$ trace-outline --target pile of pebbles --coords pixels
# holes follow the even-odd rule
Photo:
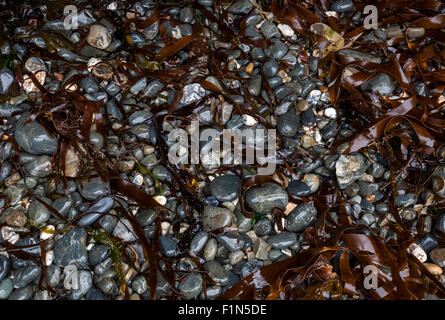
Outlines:
[[[331,147],[335,141],[353,136],[357,132],[349,123],[341,120],[339,112],[330,102],[327,82],[318,78],[319,51],[308,47],[308,42],[289,25],[278,23],[272,14],[263,12],[255,1],[237,0],[226,7],[229,17],[246,19],[243,38],[250,39],[249,44],[221,41],[219,24],[208,20],[197,7],[203,7],[219,18],[213,0],[199,0],[189,7],[167,6],[159,9],[160,20],[139,30],[132,21],[155,14],[154,0],[142,0],[130,5],[122,1],[102,1],[107,16],[84,0],[78,18],[79,30],[64,30],[62,18],[50,21],[43,19],[34,25],[27,21],[15,21],[15,38],[3,39],[0,44],[3,65],[0,71],[0,109],[2,136],[0,185],[0,299],[18,300],[79,299],[124,299],[126,288],[129,299],[165,299],[173,296],[188,299],[216,299],[239,281],[263,266],[286,259],[307,248],[304,231],[313,226],[321,214],[312,203],[292,200],[317,195],[323,183],[338,186],[346,202],[347,213],[353,223],[366,225],[387,242],[396,236],[387,224],[392,220],[387,196],[383,190],[391,178],[388,163],[373,147],[344,155],[348,142],[331,152]],[[206,67],[191,71],[191,76],[219,86],[223,83],[233,94],[215,94],[198,81],[184,85],[177,110],[206,100],[193,116],[199,118],[201,126],[228,129],[267,128],[258,116],[237,113],[236,105],[255,103],[259,114],[281,137],[280,151],[289,155],[297,151],[301,156],[292,163],[293,175],[287,174],[285,181],[269,181],[240,193],[242,180],[256,175],[256,167],[220,171],[213,160],[181,168],[195,176],[191,189],[203,206],[193,207],[175,187],[175,178],[159,151],[161,140],[170,145],[166,137],[173,128],[186,125],[182,120],[163,120],[161,128],[156,128],[153,110],[176,99],[177,87],[151,75],[140,77],[128,87],[116,58],[130,61],[132,56],[149,48],[159,53],[167,42],[174,43],[192,35],[196,24],[201,25],[209,50],[228,57],[221,69],[228,70],[226,78],[220,79]],[[86,160],[79,152],[80,146],[70,146],[61,162],[53,161],[60,153],[59,133],[50,131],[32,115],[44,88],[50,95],[61,89],[82,95],[92,105],[102,106],[92,119],[88,144],[119,171],[120,178],[139,186],[145,193],[170,210],[165,216],[154,208],[145,208],[118,193],[94,171],[84,177]],[[407,250],[414,253],[444,284],[445,248],[440,247],[436,231],[445,232],[445,213],[435,221],[427,214],[424,221],[425,235]],[[423,213],[431,196],[445,196],[445,169],[440,169],[426,189],[419,193],[405,192],[404,173],[398,179],[400,193],[394,200],[403,220],[414,222]],[[170,261],[174,274],[173,284],[158,271],[156,293],[151,293],[147,280],[148,264],[133,226],[121,213],[122,208],[131,212],[150,242],[159,229],[160,267],[168,270],[165,261]],[[380,75],[366,82],[361,89],[389,96],[397,89],[388,75]],[[338,0],[331,4],[331,9],[340,15],[355,9],[351,1]],[[187,248],[180,248],[179,239],[193,227],[190,215],[199,223]],[[116,263],[116,243],[124,244],[126,253],[137,257],[135,266],[123,257]],[[180,64],[186,64],[196,57],[186,47],[177,53]],[[379,58],[344,49],[341,54],[360,57],[373,61]],[[284,212],[281,229],[272,214],[275,207]],[[109,125],[104,135],[98,124],[98,113]],[[253,219],[243,215],[240,197],[248,210],[255,213]],[[125,30],[115,24],[110,16],[127,22]],[[67,185],[54,178],[61,173],[67,177]],[[126,72],[135,78],[138,74],[129,67]],[[151,61],[151,68],[162,68],[160,63]],[[268,86],[273,94],[275,109],[268,93]],[[20,247],[19,254],[11,252],[11,247]],[[338,214],[333,210],[330,216],[338,220]],[[4,62],[10,57],[11,67]]]

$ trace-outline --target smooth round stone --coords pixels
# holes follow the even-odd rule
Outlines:
[[[279,116],[277,120],[277,128],[280,134],[284,136],[290,137],[295,136],[298,130],[300,122],[300,116],[294,112],[296,111],[291,109],[287,112]]]
[[[5,221],[9,226],[18,227],[24,227],[27,222],[27,218],[23,212],[19,210],[15,210],[8,214]]]
[[[362,198],[360,202],[360,205],[363,210],[369,212],[375,212],[375,206],[365,198]]]
[[[291,212],[287,217],[286,222],[286,229],[290,231],[297,232],[301,232],[313,223],[316,219],[317,215],[317,211],[314,206],[310,204],[304,203],[294,208]]]
[[[275,41],[273,46],[271,47],[270,48],[269,58],[272,59],[280,59],[285,56],[288,50],[288,47],[283,42],[279,41]]]
[[[230,225],[232,221],[232,213],[229,209],[213,206],[205,206],[204,211],[201,217],[202,224],[203,230],[208,232],[216,230]]]
[[[269,39],[275,37],[281,37],[281,35],[278,28],[277,27],[273,22],[269,21],[265,21],[261,26],[261,30],[265,37]]]
[[[100,218],[98,223],[100,227],[106,231],[107,233],[111,233],[117,224],[118,218],[112,215],[107,214]]]
[[[34,292],[32,286],[29,285],[25,287],[18,289],[14,291],[9,295],[8,300],[27,300],[31,299]]]
[[[202,288],[202,278],[201,274],[197,273],[190,273],[190,274],[184,277],[179,284],[178,288],[182,295],[186,298],[194,298],[201,292]]]
[[[360,189],[360,188],[359,184],[354,182],[355,183],[353,183],[346,187],[345,192],[345,194],[349,197],[353,197],[357,195]]]
[[[222,245],[226,248],[231,252],[239,251],[240,250],[244,247],[246,243],[244,237],[243,239],[240,235],[230,234],[222,234],[217,237],[217,239],[218,243]]]
[[[276,249],[271,249],[268,254],[268,258],[272,261],[276,261],[282,256],[282,252],[280,250]]]
[[[121,239],[124,241],[133,241],[137,239],[136,235],[134,233],[133,227],[128,219],[120,219],[117,223],[112,233],[112,235]]]
[[[15,274],[14,281],[14,287],[18,288],[22,288],[28,285],[29,284],[40,275],[41,268],[37,266],[32,265],[21,269]]]
[[[276,207],[284,210],[288,203],[288,195],[286,191],[281,187],[273,183],[268,183],[265,187],[259,188],[255,188],[249,189],[246,195],[246,199],[247,203],[251,209],[258,213],[266,214],[271,212],[274,207]]]
[[[98,281],[97,286],[106,296],[110,296],[112,297],[116,295],[119,289],[116,283],[113,279],[109,278],[103,278],[99,283]]]
[[[92,201],[100,197],[111,193],[109,183],[105,183],[98,177],[97,177],[87,180],[88,179],[78,181],[77,184],[79,192],[84,199]]]
[[[159,242],[161,250],[164,256],[168,257],[172,257],[176,255],[177,251],[177,241],[170,236],[166,235],[168,236],[160,236],[159,238]]]
[[[102,213],[105,213],[109,211],[112,207],[114,202],[112,197],[104,197],[91,206],[86,212],[86,215],[81,218],[78,222],[79,227],[80,226],[89,226],[102,216]]]
[[[253,96],[257,96],[260,94],[261,88],[261,82],[262,80],[260,75],[255,75],[249,80],[248,85],[248,92]]]
[[[268,237],[267,242],[271,246],[276,249],[284,249],[292,246],[296,244],[297,242],[297,237],[295,233],[291,232],[283,232],[278,234],[274,235]]]
[[[95,48],[103,50],[108,48],[112,41],[112,36],[108,29],[102,25],[98,24],[95,24],[90,27],[89,33],[87,37],[87,40],[88,44]]]
[[[256,235],[261,237],[266,235],[270,234],[272,230],[272,226],[270,220],[263,219],[259,221],[253,226],[253,230],[254,230]]]
[[[377,162],[375,162],[370,166],[369,170],[369,173],[375,178],[380,178],[384,175],[385,171],[385,167],[381,164]]]
[[[433,262],[437,265],[442,268],[445,268],[445,248],[436,248],[430,252],[430,257]]]
[[[159,92],[163,89],[164,85],[162,82],[156,79],[151,81],[150,81],[146,87],[144,88],[142,92],[143,96],[150,97],[154,97],[159,94]]]
[[[207,295],[207,299],[209,300],[213,300],[220,296],[222,291],[222,290],[221,286],[209,286],[211,287],[206,287],[205,292],[206,294],[205,296],[204,291],[201,292],[200,297],[201,300],[205,300],[205,298]]]
[[[229,275],[227,271],[225,270],[221,264],[214,260],[210,261],[209,261],[204,264],[204,268],[208,273],[209,277],[215,282],[220,285],[224,286],[228,284],[230,279],[229,280]]]
[[[16,123],[14,137],[17,143],[27,152],[32,154],[41,155],[53,155],[57,150],[57,139],[50,136],[46,130],[41,124],[36,121],[32,121],[25,124],[25,122],[29,119],[31,115],[29,112],[25,112]]]
[[[293,195],[296,196],[308,196],[310,193],[311,195],[311,190],[306,183],[303,182],[299,180],[294,180],[290,182],[287,189],[288,193]]]
[[[62,272],[60,267],[53,265],[51,265],[47,267],[45,271],[45,279],[51,287],[55,287],[60,283]]]
[[[210,184],[210,192],[217,200],[221,202],[232,201],[238,198],[239,187],[241,182],[241,180],[238,176],[234,175],[226,175],[222,176],[217,176]]]
[[[89,264],[93,267],[95,266],[109,257],[110,249],[109,245],[95,244],[88,253],[88,258]]]
[[[10,185],[6,190],[6,195],[10,200],[10,205],[15,205],[24,197],[27,192],[26,187],[23,185]]]
[[[315,123],[315,118],[312,108],[308,108],[308,109],[301,113],[301,122],[304,126],[308,126],[309,127],[314,125]]]
[[[135,218],[142,227],[145,227],[151,225],[155,220],[157,216],[157,214],[151,209],[143,209],[137,213]]]
[[[198,254],[204,247],[207,242],[209,235],[207,232],[201,231],[194,236],[190,244],[190,249],[194,254]]]
[[[203,255],[203,256],[206,261],[210,261],[214,259],[216,255],[217,251],[217,243],[216,239],[212,238],[208,240],[204,248]]]
[[[59,266],[64,267],[68,265],[73,264],[83,267],[87,266],[88,256],[87,257],[86,243],[88,235],[85,229],[81,228],[76,228],[69,231],[60,238],[56,243],[54,249],[54,258],[55,264]]]
[[[395,88],[395,87],[391,79],[388,74],[384,73],[381,74],[367,81],[361,85],[362,90],[376,92],[374,93],[378,93],[383,96],[387,96],[392,94]]]
[[[34,221],[36,223],[41,224],[47,222],[51,216],[51,212],[41,203],[38,201],[34,199],[34,201],[29,205],[28,210],[28,217]],[[49,205],[51,205],[51,200],[47,198],[41,198],[41,200]]]
[[[297,100],[297,96],[301,91],[301,85],[298,83],[286,83],[274,89],[274,93],[277,98],[281,100],[286,100],[293,101]]]
[[[429,253],[434,249],[438,247],[439,243],[434,237],[428,234],[427,234],[418,241],[417,244],[423,248],[426,253]]]
[[[181,9],[180,15],[179,19],[185,23],[190,23],[193,21],[193,17],[194,13],[193,14],[193,9],[189,7],[185,7]]]
[[[101,291],[96,288],[93,287],[89,289],[85,296],[85,299],[88,300],[105,300],[107,299],[103,294]]]
[[[358,183],[360,190],[359,189],[359,194],[364,197],[375,193],[379,188],[379,185],[376,183],[370,183],[363,181],[359,181]]]
[[[2,281],[9,273],[11,269],[11,264],[10,260],[6,257],[2,255],[0,255],[0,281]]]
[[[3,300],[8,298],[12,292],[13,290],[13,281],[9,278],[7,278],[0,282],[0,300]]]
[[[263,64],[262,69],[266,78],[270,78],[274,76],[275,76],[279,69],[279,66],[276,60],[269,60]]]

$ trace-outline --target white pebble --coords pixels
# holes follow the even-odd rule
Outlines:
[[[158,202],[159,204],[164,205],[166,204],[167,200],[165,196],[156,196],[155,195],[154,200]]]
[[[54,259],[54,251],[52,250],[46,252],[45,262],[46,266],[50,266],[53,263]]]
[[[292,37],[295,33],[294,31],[289,25],[285,24],[278,24],[278,28],[282,34],[284,36],[288,37]]]
[[[332,119],[336,119],[337,115],[336,109],[331,107],[324,109],[324,115],[329,118]]]
[[[257,124],[258,122],[255,118],[249,115],[245,114],[243,114],[243,120],[245,125],[248,126],[253,126]]]

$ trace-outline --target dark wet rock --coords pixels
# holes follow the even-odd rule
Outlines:
[[[265,219],[263,219],[259,221],[253,226],[253,230],[254,230],[256,235],[262,237],[262,236],[270,234],[272,231],[272,226],[270,221]]]
[[[225,247],[231,252],[234,252],[242,249],[245,245],[245,240],[242,236],[233,234],[222,234],[224,235],[219,235],[217,238],[218,243],[219,243]]]
[[[223,286],[228,284],[230,279],[229,280],[229,275],[227,271],[223,268],[221,264],[216,261],[212,260],[213,261],[209,261],[204,264],[204,268],[208,273],[209,277],[218,284]]]
[[[204,231],[213,231],[230,225],[232,220],[232,213],[229,209],[213,206],[205,206],[204,211],[201,217],[201,219]]]
[[[307,184],[299,180],[294,180],[289,183],[287,190],[289,193],[290,194],[297,196],[306,196],[310,194],[312,192],[311,191]]]
[[[167,235],[168,236],[163,236],[159,237],[159,242],[162,253],[167,257],[172,257],[176,255],[177,251],[177,241],[171,237]]]
[[[110,249],[109,245],[105,245],[97,244],[98,245],[94,245],[88,253],[88,258],[89,264],[93,267],[95,266],[109,257]]]
[[[57,148],[57,141],[54,137],[50,136],[46,130],[41,124],[36,121],[32,121],[25,124],[31,115],[29,112],[25,112],[20,118],[16,124],[15,128],[15,132],[14,136],[18,144],[27,152],[32,154],[41,155],[52,155],[56,152]]]
[[[284,114],[279,116],[277,120],[277,128],[279,132],[281,135],[290,137],[295,136],[299,128],[300,121],[300,117],[299,116],[293,109],[290,110]]]
[[[276,249],[284,249],[292,246],[297,243],[297,237],[295,233],[291,232],[283,232],[278,234],[270,236],[267,239],[267,243]]]
[[[79,226],[89,226],[102,216],[102,214],[108,212],[112,207],[114,202],[112,197],[104,197],[91,206],[86,212],[86,215],[81,218],[78,223]]]
[[[284,209],[288,202],[288,194],[284,189],[277,185],[272,183],[268,183],[265,187],[259,188],[253,188],[249,189],[246,195],[246,201],[250,208],[252,208],[255,212],[260,213],[266,214],[271,212],[274,207]]]
[[[105,195],[110,194],[110,188],[109,183],[105,183],[98,177],[96,177],[91,179],[79,180],[77,184],[79,192],[82,196],[84,198],[91,201],[95,200],[100,197]]]
[[[286,223],[286,229],[290,231],[296,232],[300,232],[309,226],[315,221],[317,216],[317,212],[316,208],[312,205],[306,203],[299,205],[291,211],[291,213],[287,216]]]
[[[14,291],[9,295],[8,300],[27,300],[31,299],[34,292],[33,287],[29,285],[28,286],[18,289]]]
[[[201,292],[202,288],[202,278],[201,274],[197,273],[192,273],[183,278],[179,284],[178,288],[182,295],[186,298],[193,298],[195,297]]]
[[[278,64],[276,60],[269,60],[263,64],[262,70],[267,79],[272,77],[278,72],[279,68]]]
[[[155,220],[157,216],[155,212],[151,209],[143,209],[136,214],[136,219],[141,226],[144,227],[145,227],[152,224]]]
[[[22,288],[28,285],[29,284],[39,276],[41,271],[41,268],[37,266],[32,265],[27,267],[26,267],[19,270],[18,271],[15,275],[14,280],[14,287],[18,288]]]
[[[374,78],[369,80],[366,82],[362,84],[361,88],[366,91],[368,90],[373,92],[377,92],[384,96],[386,95],[390,95],[394,92],[395,87],[391,79],[388,74],[384,73],[383,73]]]
[[[137,238],[134,231],[132,226],[128,219],[123,218],[125,219],[120,219],[113,230],[112,235],[121,239],[124,241],[133,241],[137,239]]]
[[[71,264],[75,264],[79,266],[83,267],[87,266],[88,257],[87,256],[86,243],[88,234],[85,229],[81,228],[76,228],[69,231],[60,238],[56,243],[54,250],[54,259],[55,263],[59,266],[64,267]]]
[[[313,112],[311,108],[309,108],[301,114],[301,123],[306,126],[310,126],[314,125],[315,121],[315,117]]]
[[[265,37],[269,39],[275,37],[280,37],[281,35],[277,27],[273,22],[269,21],[265,21],[261,26],[261,30]]]
[[[61,268],[53,264],[49,266],[48,266],[45,271],[45,279],[52,288],[57,287],[57,286],[60,282],[62,273]]]
[[[210,184],[210,190],[212,194],[217,200],[222,202],[227,201],[231,201],[235,200],[238,196],[239,188],[241,180],[238,176],[232,175],[226,175],[220,176],[215,178]]]
[[[194,236],[190,244],[190,250],[195,254],[197,254],[203,249],[209,238],[209,234],[207,232],[201,231]]]
[[[421,246],[424,250],[426,253],[430,253],[431,251],[437,247],[438,247],[439,243],[437,239],[436,239],[432,236],[428,234],[427,234],[417,241],[417,244]]]

